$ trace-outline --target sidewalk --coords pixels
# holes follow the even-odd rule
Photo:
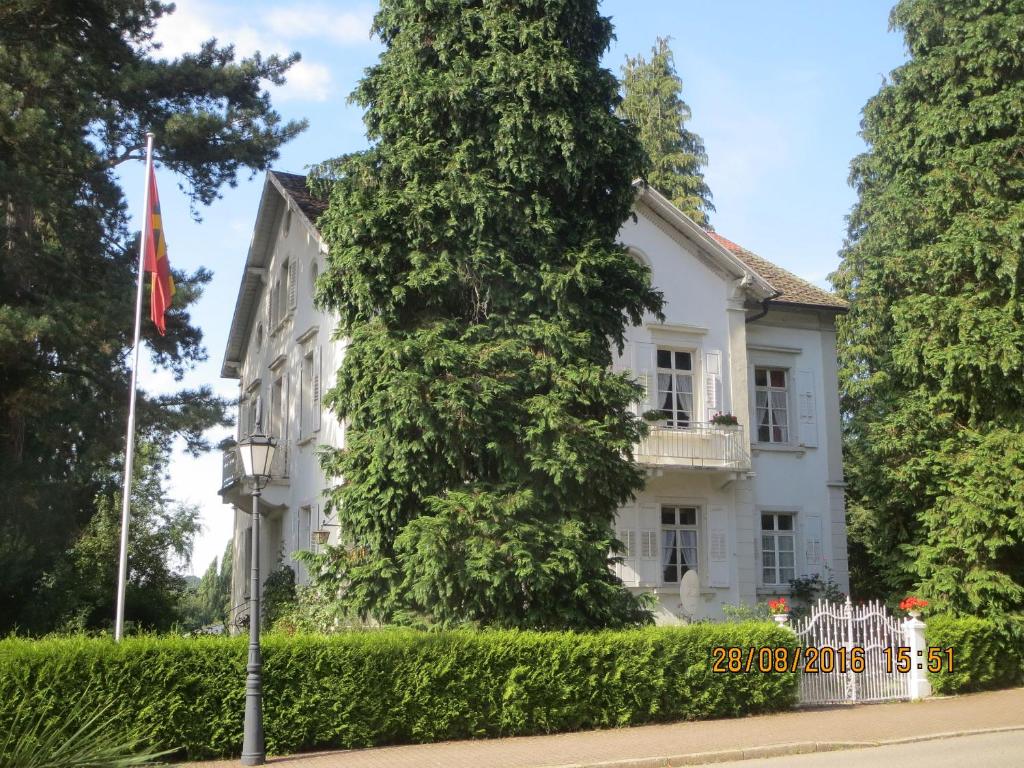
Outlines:
[[[1024,728],[1024,688],[915,702],[836,707],[738,719],[705,721],[553,735],[325,752],[268,759],[268,764],[289,768],[515,768],[569,767],[644,768],[697,764],[872,745],[977,731]],[[197,768],[235,768],[237,760],[192,764]]]

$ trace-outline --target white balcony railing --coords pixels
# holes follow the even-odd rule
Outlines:
[[[651,424],[648,436],[637,445],[634,458],[640,465],[671,468],[700,468],[738,471],[750,468],[750,458],[744,442],[745,438],[742,426],[725,426],[709,423],[692,422],[688,427],[674,428]]]

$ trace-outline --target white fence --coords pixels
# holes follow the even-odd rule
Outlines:
[[[899,648],[917,648],[916,635],[923,637],[923,623],[913,620],[903,623],[889,615],[883,605],[876,602],[854,606],[847,597],[844,604],[819,602],[813,606],[809,616],[794,622],[791,626],[805,647],[800,661],[799,699],[800,705],[820,705],[853,702],[872,702],[912,698],[912,677],[924,676],[916,670],[917,659],[913,658],[912,671],[902,673],[898,671]]]

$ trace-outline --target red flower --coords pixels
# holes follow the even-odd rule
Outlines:
[[[909,596],[900,602],[899,606],[901,610],[908,611],[918,610],[929,605],[928,601],[914,596]]]
[[[788,613],[789,609],[785,597],[782,597],[768,601],[769,610],[773,614],[781,614]]]

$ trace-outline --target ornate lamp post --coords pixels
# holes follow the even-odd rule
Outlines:
[[[262,491],[271,478],[271,468],[276,446],[276,440],[263,434],[260,421],[258,417],[254,432],[239,443],[238,450],[242,460],[244,473],[252,482],[252,497],[251,580],[249,606],[250,639],[248,653],[246,692],[246,702],[241,761],[243,765],[262,765],[265,761],[265,747],[262,716],[262,663],[260,647],[260,522],[259,499]]]

